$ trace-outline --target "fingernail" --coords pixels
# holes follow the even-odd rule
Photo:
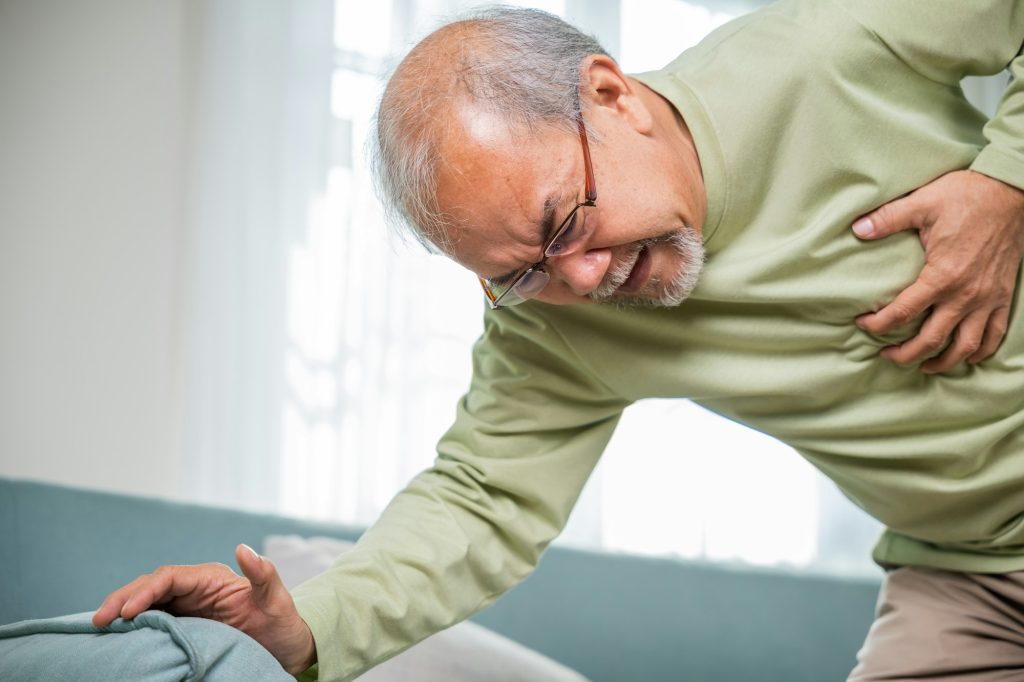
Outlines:
[[[244,543],[243,542],[243,547],[250,552],[255,559],[259,561],[261,558],[259,554],[252,548],[248,545]]]
[[[852,227],[853,231],[858,237],[865,238],[870,237],[874,231],[874,227],[872,221],[868,218],[862,218],[854,223]]]

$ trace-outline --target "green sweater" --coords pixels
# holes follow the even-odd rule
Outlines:
[[[637,77],[676,105],[695,138],[707,187],[708,215],[702,231],[709,260],[691,300],[674,309],[620,309],[613,306],[550,306],[535,302],[487,314],[484,333],[474,349],[474,377],[451,429],[440,442],[435,466],[416,477],[357,544],[326,573],[293,590],[297,605],[317,640],[321,679],[346,679],[485,606],[528,574],[563,525],[626,405],[645,397],[684,397],[792,445],[888,529],[874,552],[877,561],[989,572],[1024,570],[1024,322],[1016,305],[1005,342],[993,358],[937,376],[879,358],[878,351],[913,330],[877,339],[853,325],[854,316],[885,304],[917,277],[924,259],[916,233],[901,233],[876,242],[860,242],[849,229],[855,218],[954,169],[971,168],[1024,188],[1024,57],[1017,57],[1024,34],[1024,9],[1019,2],[976,2],[938,1],[793,0],[775,5],[725,25],[664,69]],[[964,75],[997,73],[1013,59],[1014,80],[991,124],[965,100],[958,84]],[[687,434],[681,428],[673,456],[687,456]]]

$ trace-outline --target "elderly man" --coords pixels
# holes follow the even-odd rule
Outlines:
[[[682,396],[785,441],[833,479],[850,498],[888,526],[873,555],[888,571],[878,614],[851,680],[991,680],[1024,677],[1024,321],[1012,302],[1024,241],[1024,84],[1024,7],[1014,2],[918,2],[790,0],[731,22],[660,71],[628,78],[594,41],[557,19],[536,11],[496,10],[446,26],[416,46],[390,79],[378,113],[379,175],[386,200],[423,241],[477,273],[491,307],[475,353],[474,379],[432,467],[413,480],[349,554],[289,595],[267,561],[239,546],[240,577],[219,566],[164,567],[111,594],[94,616],[99,625],[159,603],[176,612],[205,614],[246,630],[296,673],[318,659],[322,679],[347,679],[488,604],[528,574],[560,529],[627,404],[645,397]],[[958,85],[964,75],[997,73],[1009,64],[1016,75],[991,123],[968,104]],[[682,456],[688,447],[685,430],[664,456]]]

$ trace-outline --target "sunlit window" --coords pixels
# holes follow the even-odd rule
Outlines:
[[[645,0],[641,2],[622,2],[621,7],[621,55],[618,55],[620,63],[626,72],[637,72],[660,68],[674,59],[683,50],[696,44],[709,32],[737,16],[736,12],[717,11],[707,6],[676,0]]]

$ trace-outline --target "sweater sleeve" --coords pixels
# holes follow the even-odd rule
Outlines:
[[[484,333],[475,348],[472,386],[459,405],[455,423],[440,441],[434,466],[415,477],[353,548],[337,560],[329,570],[292,590],[294,599],[317,644],[319,680],[348,680],[428,636],[482,609],[530,573],[546,547],[564,526],[578,495],[609,439],[626,403],[585,368],[553,326],[534,313],[510,309],[488,314]]]
[[[841,0],[845,10],[874,33],[911,68],[933,80],[955,86],[967,75],[985,76],[1009,69],[1011,79],[994,116],[983,129],[987,143],[970,168],[1024,190],[1024,54],[1024,3],[1014,0],[976,0],[970,3],[954,0]]]
[[[995,115],[984,128],[984,134],[988,143],[972,164],[971,169],[987,175],[1024,190],[1024,54],[1019,53],[1010,65],[1011,80],[1001,100]]]

